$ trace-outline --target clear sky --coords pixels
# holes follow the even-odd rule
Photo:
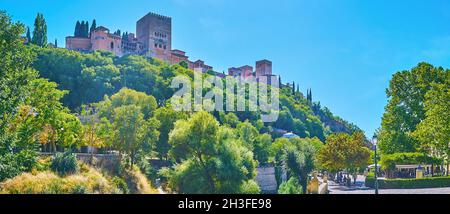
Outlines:
[[[98,25],[102,25],[114,30],[134,32],[136,21],[150,11],[173,17],[173,48],[185,50],[192,60],[201,58],[220,72],[230,67],[248,64],[253,66],[256,60],[266,58],[273,61],[274,73],[282,75],[283,81],[298,82],[303,93],[308,88],[312,88],[314,100],[330,108],[332,112],[364,129],[367,136],[372,136],[375,129],[379,127],[386,100],[385,92],[392,74],[397,71],[411,68],[421,61],[426,61],[439,66],[450,67],[450,1],[442,0],[261,0],[75,0],[68,1],[51,0],[0,0],[0,9],[5,10],[16,20],[31,26],[37,12],[43,13],[47,21],[49,42],[57,38],[60,45],[64,45],[65,36],[73,34],[75,21],[96,19]]]

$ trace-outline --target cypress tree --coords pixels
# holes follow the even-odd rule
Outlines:
[[[96,21],[97,20],[93,19],[92,24],[90,28],[90,32],[92,33],[97,27]]]
[[[27,43],[30,44],[32,40],[31,39],[31,35],[29,27],[27,27],[26,37],[27,39]]]
[[[84,37],[85,33],[84,34],[85,28],[85,21],[82,21],[80,25],[79,36],[80,37]]]
[[[300,92],[299,85],[297,85],[297,93],[299,93]]]
[[[85,38],[88,38],[90,33],[89,32],[89,23],[90,22],[86,21],[85,32]]]
[[[74,33],[74,37],[80,37],[80,27],[81,25],[79,21],[77,21],[76,24]]]
[[[47,27],[46,22],[42,14],[38,13],[36,18],[35,20],[33,33],[32,44],[34,44],[42,47],[47,45]]]
[[[293,80],[292,89],[292,94],[295,94],[295,82]]]
[[[56,40],[55,38],[55,42],[54,45],[56,49],[58,46],[57,38]]]

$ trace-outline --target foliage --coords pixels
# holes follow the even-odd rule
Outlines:
[[[119,191],[114,184],[109,181],[100,173],[94,169],[89,169],[89,171],[65,177],[60,177],[53,173],[49,172],[40,172],[36,174],[24,173],[12,179],[6,181],[0,185],[0,193],[15,194],[107,194],[118,193]]]
[[[33,37],[32,38],[31,43],[42,47],[47,45],[47,25],[45,20],[43,14],[38,13],[34,23]]]
[[[301,186],[299,181],[297,178],[293,177],[286,182],[283,182],[280,186],[278,190],[278,193],[281,194],[303,194],[302,186]]]
[[[442,163],[442,160],[438,158],[431,157],[425,154],[421,153],[396,153],[388,155],[383,155],[381,158],[381,165],[383,170],[391,170],[395,169],[396,165],[420,164],[433,164],[437,165]]]
[[[444,84],[445,74],[449,72],[440,67],[435,67],[426,63],[420,63],[409,71],[402,71],[393,75],[386,93],[389,99],[382,120],[381,130],[379,136],[379,147],[382,154],[389,154],[405,152],[428,151],[427,141],[419,141],[413,137],[412,133],[416,130],[417,126],[425,119],[426,115],[425,103],[427,93],[432,89],[434,84],[443,84],[448,88],[448,83]],[[428,104],[434,102],[434,98],[429,96]],[[448,105],[449,101],[443,106]]]
[[[174,129],[169,136],[169,143],[173,146],[169,154],[178,164],[171,170],[165,171],[165,175],[168,179],[169,185],[173,191],[180,193],[244,193],[243,190],[250,190],[255,193],[254,188],[248,188],[249,181],[253,180],[256,174],[256,163],[253,159],[253,154],[244,146],[242,142],[237,139],[229,128],[221,127],[211,114],[204,112],[199,112],[192,115],[191,119],[185,120],[181,120],[176,123]]]
[[[424,106],[425,110],[425,119],[420,122],[413,134],[413,136],[423,144],[422,148],[425,147],[432,148],[432,152],[438,156],[446,159],[448,164],[450,157],[450,102],[450,72],[446,71],[445,83],[441,84],[433,84],[430,90],[426,93]]]
[[[322,168],[327,170],[331,172],[336,172],[341,170],[346,169],[350,172],[355,173],[368,166],[370,159],[370,149],[366,147],[364,135],[360,132],[357,132],[352,135],[344,134],[346,133],[336,134],[330,135],[327,139],[326,143],[319,152],[317,158]]]
[[[168,143],[169,139],[169,135],[170,131],[174,129],[175,122],[181,119],[186,119],[186,114],[181,112],[177,112],[175,111],[171,108],[167,107],[163,107],[156,110],[154,114],[154,118],[160,122],[160,126],[159,130],[160,134],[158,141],[156,141],[156,150],[160,159],[167,159],[168,157],[168,153],[170,149],[170,144]]]
[[[67,152],[63,153],[56,153],[52,161],[51,166],[52,171],[56,172],[57,173],[61,176],[65,176],[75,174],[78,172],[79,168],[78,162],[75,154],[74,154],[70,152]]]
[[[450,187],[450,177],[428,177],[430,178],[412,179],[388,179],[378,180],[378,185],[380,189],[411,189],[434,188],[439,188]],[[366,187],[374,188],[375,178],[373,177],[367,177],[365,183]]]

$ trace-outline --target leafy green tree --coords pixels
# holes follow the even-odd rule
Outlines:
[[[271,135],[267,134],[264,134],[260,135],[256,138],[253,151],[255,156],[255,158],[259,163],[261,165],[267,164],[269,159],[270,153],[270,148],[272,143],[272,139]]]
[[[253,151],[255,142],[259,134],[258,130],[247,120],[247,121],[238,124],[238,125],[236,129],[240,140],[245,143],[243,144],[252,151]]]
[[[381,130],[379,136],[379,145],[380,151],[384,154],[389,154],[403,152],[413,152],[421,150],[423,151],[428,149],[425,143],[425,149],[412,135],[419,123],[425,119],[425,110],[424,106],[426,93],[432,88],[431,86],[436,83],[444,83],[445,76],[443,68],[438,68],[426,63],[421,63],[409,71],[402,71],[394,74],[390,82],[389,88],[387,89],[388,103],[384,114],[382,120]]]
[[[113,126],[115,131],[114,135],[113,146],[128,157],[130,170],[136,162],[136,159],[140,153],[150,154],[152,148],[152,144],[158,139],[159,133],[157,130],[159,126],[159,122],[154,119],[145,120],[144,115],[141,111],[140,107],[133,105],[125,105],[114,109],[114,121]]]
[[[169,177],[169,185],[175,191],[179,193],[253,193],[260,192],[253,180],[255,176],[256,163],[253,159],[253,154],[236,139],[231,129],[225,127],[221,127],[212,115],[206,112],[199,112],[192,115],[189,120],[181,120],[177,122],[174,129],[170,135],[169,142],[172,146],[170,153],[171,157],[179,163],[173,170],[166,171],[166,176]]]
[[[180,120],[181,119],[186,119],[186,114],[181,112],[177,112],[172,109],[173,108],[167,107],[163,107],[165,108],[160,108],[155,111],[154,116],[155,119],[160,122],[161,125],[159,129],[160,135],[159,139],[156,143],[156,150],[160,159],[166,159],[167,161],[169,151],[171,146],[170,145],[168,141],[169,141],[169,134],[173,129],[175,125],[176,121]]]
[[[351,173],[355,173],[364,168],[369,164],[371,154],[370,149],[366,147],[364,133],[358,132],[352,135],[349,135],[345,133],[333,134],[328,137],[326,143],[319,152],[317,156],[318,162],[321,164],[322,168],[334,173],[345,169]]]
[[[450,82],[450,72],[446,71],[446,82],[443,84],[433,84],[431,90],[426,93],[424,106],[425,110],[425,119],[420,122],[413,134],[420,142],[423,142],[424,146],[432,149],[440,157],[445,159],[447,163],[447,167],[448,169],[450,154],[450,148],[449,144],[450,140],[450,92],[449,88]]]
[[[113,130],[110,121],[105,118],[98,118],[98,115],[94,113],[93,109],[88,107],[83,107],[81,115],[83,119],[84,123],[82,131],[82,137],[83,145],[88,146],[92,148],[103,148],[112,145],[113,135]],[[93,163],[94,149],[91,149],[90,154],[91,154],[91,158],[90,162]]]
[[[45,20],[43,14],[38,13],[34,23],[34,28],[32,40],[32,44],[43,47],[47,45],[47,25]]]

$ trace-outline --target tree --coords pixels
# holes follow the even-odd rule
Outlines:
[[[35,18],[33,34],[32,40],[32,44],[43,47],[47,45],[47,25],[43,15],[39,13],[38,13],[36,18]]]
[[[419,123],[425,119],[425,110],[424,106],[426,93],[431,89],[433,84],[440,84],[444,83],[445,75],[443,68],[438,68],[426,63],[421,63],[409,71],[401,71],[393,75],[389,87],[386,92],[389,99],[382,119],[382,123],[379,138],[379,147],[382,154],[390,154],[404,152],[429,151],[426,142],[419,142],[412,135]]]
[[[27,27],[26,37],[27,41],[27,44],[30,44],[32,42],[31,35],[29,27]]]
[[[196,112],[190,119],[178,121],[170,135],[169,142],[172,146],[170,156],[179,163],[171,170],[166,171],[166,176],[169,177],[169,186],[179,193],[254,193],[259,192],[259,189],[253,181],[255,175],[256,163],[253,159],[253,154],[234,137],[233,131],[226,127],[221,127],[212,115],[206,112]]]
[[[90,29],[90,33],[91,33],[97,28],[96,19],[93,19]]]
[[[58,46],[57,38],[56,40],[55,38],[55,42],[54,45],[56,49]]]
[[[7,151],[12,151],[15,146],[12,139],[14,134],[9,131],[8,128],[9,124],[17,115],[19,108],[31,94],[30,84],[37,75],[36,71],[31,68],[32,63],[34,59],[34,55],[23,45],[23,41],[21,37],[25,30],[23,25],[18,23],[13,23],[8,15],[4,12],[0,11],[0,40],[2,41],[0,44],[0,54],[2,57],[2,61],[0,64],[0,95],[1,99],[0,104],[0,155]]]
[[[248,121],[243,122],[238,124],[237,128],[237,132],[240,140],[243,142],[246,147],[252,151],[253,151],[255,142],[259,134],[258,130],[247,120]]]
[[[255,158],[259,163],[261,165],[267,164],[269,159],[270,153],[270,147],[272,143],[272,139],[271,135],[267,134],[264,134],[260,135],[256,138],[253,151],[255,156]]]
[[[136,159],[140,153],[150,154],[153,143],[159,138],[159,133],[157,130],[159,126],[159,122],[154,119],[145,120],[144,115],[139,107],[135,105],[125,105],[114,109],[114,121],[113,126],[115,131],[113,143],[114,147],[122,153],[127,154],[130,170],[136,162]]]
[[[327,170],[333,173],[346,169],[351,173],[355,173],[359,170],[364,169],[369,163],[371,154],[370,149],[365,146],[365,138],[363,133],[359,132],[351,135],[345,133],[333,134],[327,138],[325,146],[322,147],[318,154],[317,158],[322,168]],[[356,179],[356,176],[353,177]]]
[[[81,25],[80,21],[77,21],[76,24],[74,33],[74,37],[80,37],[81,35]]]
[[[177,121],[181,119],[186,119],[186,115],[183,113],[174,111],[172,108],[168,107],[163,107],[165,108],[160,108],[155,111],[154,116],[155,119],[160,122],[161,125],[159,129],[160,135],[159,139],[156,143],[156,150],[160,159],[166,159],[166,161],[168,157],[168,153],[170,149],[169,138],[169,134],[173,129],[176,122]]]
[[[450,92],[449,88],[450,82],[450,72],[446,71],[446,82],[443,84],[433,84],[431,90],[426,93],[424,106],[425,110],[425,119],[420,122],[413,134],[419,141],[427,145],[426,147],[432,148],[433,154],[445,159],[447,163],[447,167],[448,169],[450,154],[450,103]]]
[[[91,157],[91,165],[93,162],[94,148],[103,148],[107,146],[112,146],[113,134],[112,126],[110,121],[105,118],[98,118],[98,115],[94,113],[92,108],[87,107],[83,107],[82,115],[84,122],[82,133],[83,143],[86,146],[92,147],[90,151]]]
[[[86,20],[84,32],[84,36],[85,38],[89,38],[90,32],[89,33],[90,28],[88,20],[87,22]]]

